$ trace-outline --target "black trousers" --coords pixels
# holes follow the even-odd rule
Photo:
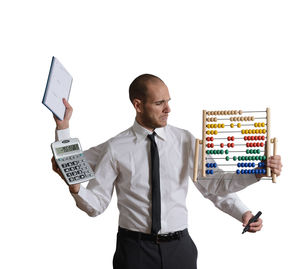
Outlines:
[[[133,238],[119,232],[117,236],[117,245],[113,260],[113,268],[116,269],[197,269],[197,249],[189,234],[182,236],[178,239],[158,243],[154,241],[145,240],[138,238]]]

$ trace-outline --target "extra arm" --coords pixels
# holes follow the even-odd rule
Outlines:
[[[217,168],[215,169],[215,173],[206,177],[205,178],[201,177],[202,173],[202,166],[200,165],[201,159],[200,157],[198,161],[197,181],[194,183],[198,189],[201,187],[208,193],[220,196],[224,196],[230,193],[233,193],[241,190],[252,184],[257,182],[258,180],[255,175],[237,175],[233,172],[229,172],[225,173],[221,169]],[[189,153],[189,174],[192,179],[194,175],[194,165],[195,143],[195,139],[191,134],[189,144],[190,148]],[[200,149],[202,147],[200,144]],[[213,162],[213,160],[210,161]]]
[[[81,184],[77,184],[79,189],[75,192],[70,191],[76,203],[77,207],[84,211],[90,216],[94,217],[102,213],[108,206],[111,200],[113,192],[114,186],[114,182],[117,177],[117,171],[114,165],[110,148],[108,141],[96,147],[91,148],[88,150],[84,151],[85,157],[93,170],[95,174],[95,179],[90,180],[86,188]],[[60,140],[66,139],[70,137],[70,133],[69,129],[65,129],[61,130],[56,130],[56,138]]]

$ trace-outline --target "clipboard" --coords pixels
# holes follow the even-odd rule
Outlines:
[[[69,97],[73,79],[69,72],[66,69],[59,61],[58,59],[53,56],[52,59],[46,86],[42,102],[59,120],[63,120],[65,112],[65,107],[62,100],[64,98],[68,101]]]

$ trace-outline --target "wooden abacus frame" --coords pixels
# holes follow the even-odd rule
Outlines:
[[[196,138],[195,147],[194,165],[193,180],[197,181],[198,168],[199,156],[199,145],[202,144],[202,161],[201,159],[202,167],[202,177],[206,177],[205,167],[206,165],[206,143],[205,145],[206,137],[206,126],[207,121],[206,119],[207,115],[232,115],[237,113],[241,115],[243,112],[242,110],[236,111],[238,110],[222,111],[209,111],[203,110],[202,131],[202,140]],[[277,138],[270,138],[270,128],[271,124],[270,115],[270,108],[267,108],[266,111],[247,111],[247,113],[266,112],[266,136],[265,151],[265,155],[268,159],[271,155],[270,144],[271,142],[273,145],[273,156],[277,154],[277,142],[278,142]],[[266,177],[272,177],[272,182],[276,184],[276,174],[272,173],[270,168],[267,166],[266,173]]]

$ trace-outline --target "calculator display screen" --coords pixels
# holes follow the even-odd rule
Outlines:
[[[57,154],[61,154],[73,151],[79,150],[79,148],[78,144],[72,144],[74,145],[63,146],[65,147],[56,148],[56,152]]]

